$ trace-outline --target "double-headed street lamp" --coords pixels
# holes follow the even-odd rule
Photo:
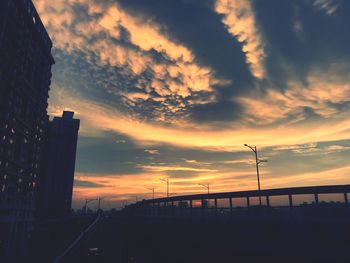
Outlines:
[[[166,183],[167,185],[167,198],[169,198],[169,179],[167,178],[165,179],[159,179],[162,181]]]
[[[197,184],[206,188],[207,188],[208,194],[210,193],[210,184],[209,183],[207,184]]]
[[[258,154],[257,147],[255,146],[253,147],[246,144],[243,145],[249,148],[254,152],[255,156],[256,166],[257,176],[258,184],[259,198],[259,202],[260,206],[262,205],[261,196],[260,180],[259,173],[259,164],[263,162],[267,162],[267,160],[261,159],[258,158]]]

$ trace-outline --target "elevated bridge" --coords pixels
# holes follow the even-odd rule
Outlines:
[[[327,186],[320,186],[298,187],[261,190],[216,193],[175,196],[170,197],[144,200],[131,205],[125,209],[132,215],[145,216],[187,217],[211,217],[234,218],[277,218],[322,219],[329,218],[345,220],[350,220],[350,209],[348,195],[350,191],[350,185],[331,185]],[[256,201],[262,199],[262,204]]]

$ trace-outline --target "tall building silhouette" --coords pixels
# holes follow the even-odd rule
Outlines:
[[[0,7],[0,262],[14,262],[16,256],[22,257],[26,252],[32,226],[34,203],[34,196],[42,168],[41,168],[45,128],[47,120],[47,102],[51,76],[51,66],[55,63],[51,53],[52,43],[31,0],[0,0]]]
[[[38,206],[38,213],[41,217],[60,218],[67,216],[70,212],[72,200],[72,194],[74,175],[77,143],[80,121],[73,118],[74,114],[73,112],[64,111],[62,117],[54,117],[53,121],[48,123],[47,136],[46,140],[47,144],[46,152],[44,160],[43,172],[39,181]]]

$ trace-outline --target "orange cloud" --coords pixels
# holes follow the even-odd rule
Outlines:
[[[287,85],[287,89],[283,91],[268,89],[265,94],[258,93],[252,97],[246,96],[234,99],[243,105],[246,109],[245,114],[248,121],[261,124],[269,124],[287,118],[290,114],[295,117],[291,122],[297,122],[305,119],[303,112],[305,108],[310,108],[317,114],[325,118],[336,118],[344,113],[340,112],[334,105],[349,102],[350,92],[350,78],[336,74],[335,69],[332,68],[325,72],[312,72],[307,78],[307,85],[297,82],[290,81]]]
[[[132,101],[136,101],[140,99],[143,100],[147,100],[150,96],[151,95],[139,92],[131,92],[133,93],[128,93],[122,94],[130,100]]]
[[[183,171],[200,172],[216,172],[218,171],[213,169],[197,168],[192,167],[174,166],[165,166],[147,165],[143,165],[141,166],[144,170],[152,172],[157,172],[176,171]]]
[[[117,200],[126,199],[133,200],[132,196],[138,195],[139,199],[146,198],[151,198],[151,194],[147,188],[151,187],[156,189],[155,190],[156,197],[163,197],[166,193],[166,184],[159,179],[169,177],[164,171],[149,172],[145,171],[144,173],[129,175],[97,174],[91,174],[77,173],[74,179],[99,185],[99,187],[74,187],[74,196],[75,201],[83,200],[86,198],[95,198],[99,196],[105,196]],[[220,192],[227,191],[233,187],[238,190],[255,185],[255,174],[253,170],[251,173],[244,173],[247,175],[251,175],[251,179],[249,178],[242,184],[240,179],[234,179],[235,176],[243,175],[239,172],[225,172],[201,171],[199,175],[193,178],[170,178],[170,193],[183,194],[200,193],[204,190],[197,184],[203,182],[210,182],[215,180],[215,184],[213,184],[213,190]]]
[[[258,30],[256,25],[255,16],[250,1],[240,0],[217,0],[215,6],[215,11],[220,14],[224,15],[223,22],[231,34],[238,39],[238,41],[243,43],[243,51],[246,55],[246,60],[249,65],[254,76],[258,78],[264,78],[265,72],[264,68],[263,63],[265,57],[264,46],[261,35]]]
[[[182,147],[199,148],[204,149],[225,151],[242,150],[243,144],[247,142],[252,142],[260,147],[302,144],[306,143],[348,139],[350,136],[350,130],[347,128],[350,126],[349,113],[345,111],[337,114],[334,118],[325,119],[320,122],[312,122],[307,125],[296,124],[281,125],[277,127],[267,127],[256,129],[256,127],[240,126],[234,123],[228,124],[222,129],[204,124],[195,124],[187,122],[179,122],[169,126],[147,122],[132,118],[120,113],[114,108],[81,98],[69,93],[58,87],[55,87],[52,92],[59,93],[52,97],[56,99],[50,102],[49,113],[54,114],[67,108],[77,112],[77,117],[81,119],[81,133],[87,136],[103,136],[103,132],[108,131],[121,133],[131,137],[140,144],[149,145],[167,144]]]
[[[155,73],[150,85],[143,85],[149,94],[153,89],[161,97],[166,96],[169,100],[174,100],[172,94],[185,98],[197,92],[204,91],[211,93],[208,97],[208,101],[215,101],[215,93],[211,87],[216,84],[227,85],[229,82],[215,76],[215,72],[210,68],[197,64],[193,52],[185,46],[170,37],[162,27],[147,17],[140,15],[132,15],[125,11],[116,3],[101,3],[96,1],[82,0],[64,0],[60,1],[46,0],[36,0],[35,3],[44,23],[53,39],[54,47],[64,50],[69,53],[77,51],[85,53],[87,59],[91,59],[96,55],[101,66],[116,66],[128,70],[128,74],[135,76],[139,75],[148,69]],[[83,5],[90,15],[84,19],[77,19],[74,9],[75,4]],[[162,54],[172,62],[171,66],[168,62],[155,61],[149,53],[152,49]],[[118,44],[121,37],[120,30],[125,29],[129,34],[131,46]],[[169,107],[159,100],[158,101],[166,112]],[[196,105],[196,99],[192,99],[191,103]],[[203,100],[197,103],[202,104]]]

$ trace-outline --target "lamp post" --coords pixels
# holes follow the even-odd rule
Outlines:
[[[165,179],[159,179],[162,181],[166,183],[167,185],[167,198],[169,198],[169,179],[167,178]]]
[[[99,197],[98,200],[98,212],[100,209],[101,200],[105,199],[105,197]]]
[[[87,210],[87,204],[93,201],[99,200],[96,198],[94,199],[87,199],[85,200],[84,211],[86,214]]]
[[[259,164],[263,162],[267,162],[267,160],[260,159],[258,158],[258,154],[257,147],[255,146],[250,146],[246,144],[243,145],[249,148],[253,151],[255,155],[256,167],[257,177],[258,183],[259,199],[259,203],[260,207],[262,205],[261,196],[260,180],[259,171]]]
[[[209,183],[207,184],[197,184],[206,188],[207,188],[208,196],[210,192],[210,184]]]

